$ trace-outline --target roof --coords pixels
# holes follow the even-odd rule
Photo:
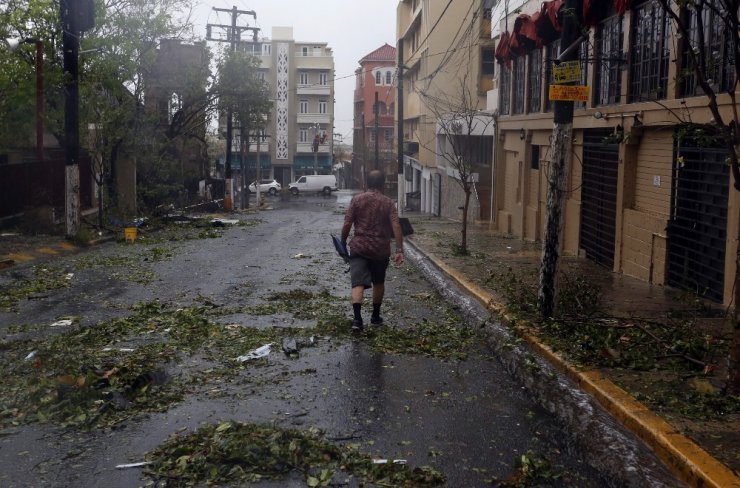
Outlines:
[[[371,61],[396,61],[397,52],[396,48],[392,46],[387,43],[383,45],[360,59],[359,63]]]

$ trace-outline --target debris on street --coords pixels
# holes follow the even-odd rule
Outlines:
[[[264,345],[249,352],[248,354],[237,357],[236,360],[238,362],[244,362],[252,360],[263,358],[269,355],[272,344],[269,343]]]

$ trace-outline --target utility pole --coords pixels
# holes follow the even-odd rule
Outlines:
[[[255,40],[259,29],[254,27],[242,26],[237,26],[237,19],[240,14],[252,15],[256,21],[256,12],[239,10],[234,5],[231,9],[215,8],[214,6],[213,10],[219,12],[227,12],[231,14],[231,25],[211,24],[207,24],[207,40],[230,43],[231,52],[235,52],[237,44],[241,41],[241,33],[246,30],[251,30],[254,34]],[[231,162],[232,156],[233,132],[233,111],[230,105],[227,110],[226,160],[224,173],[225,181],[224,204],[224,210],[233,210],[233,193],[234,193]],[[227,39],[213,38],[211,34],[214,27],[227,30]],[[244,173],[244,167],[241,172]]]
[[[367,155],[366,136],[366,132],[365,115],[363,111],[361,114],[362,140],[362,186],[365,190],[366,182],[366,173]]]
[[[317,159],[320,141],[319,128],[318,124],[314,124],[313,128],[314,128],[315,135],[312,144],[312,150],[314,155],[313,172],[314,175],[317,175],[318,165]]]
[[[378,93],[379,92],[375,91],[374,98],[374,108],[373,108],[375,120],[374,121],[375,140],[374,143],[374,169],[379,169],[379,114]]]
[[[397,204],[399,216],[403,216],[404,199],[404,155],[403,151],[404,133],[404,106],[403,83],[404,56],[403,52],[404,44],[403,38],[399,38],[397,49],[398,56],[397,79],[397,99],[396,103],[397,111],[397,174],[398,172]]]
[[[547,217],[545,225],[538,297],[538,311],[544,317],[551,317],[554,312],[556,289],[556,279],[561,243],[563,202],[567,184],[566,171],[566,162],[571,161],[573,120],[573,101],[555,100],[553,109],[554,125],[550,152],[551,156],[548,175],[547,202]],[[562,26],[560,53],[556,62],[577,60],[579,56],[579,43],[581,42],[579,16],[582,9],[582,0],[566,0],[562,11],[565,13]]]
[[[75,237],[78,233],[80,225],[80,191],[79,168],[79,65],[78,61],[80,33],[88,30],[94,27],[94,6],[91,0],[60,0],[60,17],[62,25],[63,69],[65,75],[64,90],[65,167],[65,232],[68,237]]]

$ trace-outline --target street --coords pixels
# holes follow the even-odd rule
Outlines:
[[[116,469],[117,465],[140,462],[172,434],[185,435],[203,425],[232,421],[301,430],[318,429],[324,440],[353,447],[375,458],[406,460],[408,467],[430,466],[444,474],[449,487],[490,486],[492,482],[522,475],[517,469],[524,461],[546,486],[611,486],[586,464],[586,457],[543,409],[537,406],[492,354],[482,338],[480,320],[456,304],[444,301],[411,258],[403,267],[390,267],[383,310],[385,326],[350,335],[349,278],[328,237],[339,232],[352,193],[341,191],[329,196],[302,195],[268,198],[269,209],[240,215],[240,225],[196,228],[183,232],[143,230],[137,243],[110,242],[70,256],[18,265],[0,274],[2,290],[13,290],[15,282],[45,273],[65,282],[26,294],[0,312],[2,363],[6,376],[0,387],[0,487],[73,486],[130,487],[152,484],[143,467]],[[88,387],[92,375],[108,394],[88,404],[59,401],[64,390],[70,399]],[[57,385],[39,399],[25,398],[29,378],[36,374]],[[295,470],[284,479],[254,483],[259,486],[306,486],[304,474]],[[266,358],[242,361],[234,359],[268,343],[273,344]],[[130,379],[147,379],[147,386],[135,392]],[[330,483],[359,486],[350,475]],[[52,389],[60,407],[45,408]],[[280,350],[287,340],[296,350],[289,355]],[[107,324],[100,334],[79,331]],[[365,319],[368,324],[370,306],[366,292]],[[116,383],[115,378],[127,372],[129,380]],[[77,405],[73,415],[64,410],[71,403]]]

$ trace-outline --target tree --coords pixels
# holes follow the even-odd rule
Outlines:
[[[435,153],[444,160],[454,171],[454,180],[460,187],[465,195],[462,210],[461,241],[458,251],[462,254],[467,254],[467,230],[470,199],[474,189],[474,171],[473,164],[477,162],[480,147],[487,147],[479,143],[493,123],[492,115],[480,111],[479,97],[471,90],[467,73],[460,78],[457,96],[448,98],[434,97],[427,92],[421,91],[424,102],[436,118],[439,146]],[[492,152],[492,147],[490,147],[488,152]]]
[[[264,129],[271,106],[267,85],[258,75],[259,68],[261,63],[258,58],[240,51],[226,51],[218,65],[218,78],[215,90],[219,98],[219,109],[225,114],[230,108],[241,131],[240,140],[243,148],[247,149],[250,132]],[[247,171],[246,156],[241,161],[242,183],[243,187],[247,180]],[[256,162],[257,179],[259,179],[260,160]]]
[[[98,185],[115,199],[115,180],[118,161],[122,153],[136,154],[144,174],[150,168],[158,168],[152,173],[161,173],[173,146],[181,139],[194,136],[195,113],[208,110],[213,104],[206,94],[192,103],[179,119],[171,121],[166,131],[155,130],[160,125],[156,110],[145,110],[147,81],[156,60],[157,47],[161,39],[191,39],[192,26],[184,12],[191,10],[194,0],[96,0],[95,28],[85,34],[81,40],[80,71],[80,124],[83,144],[90,142],[99,154],[94,169]],[[45,86],[45,128],[64,146],[62,58],[58,3],[53,0],[9,0],[0,7],[0,37],[38,38],[44,42],[45,50],[44,70]],[[32,133],[33,115],[34,66],[32,53],[10,53],[0,50],[0,150],[17,143],[17,133]],[[192,83],[207,88],[208,74],[206,61],[206,72],[192,72]],[[102,194],[98,203],[102,208]],[[94,140],[88,141],[87,133]]]

